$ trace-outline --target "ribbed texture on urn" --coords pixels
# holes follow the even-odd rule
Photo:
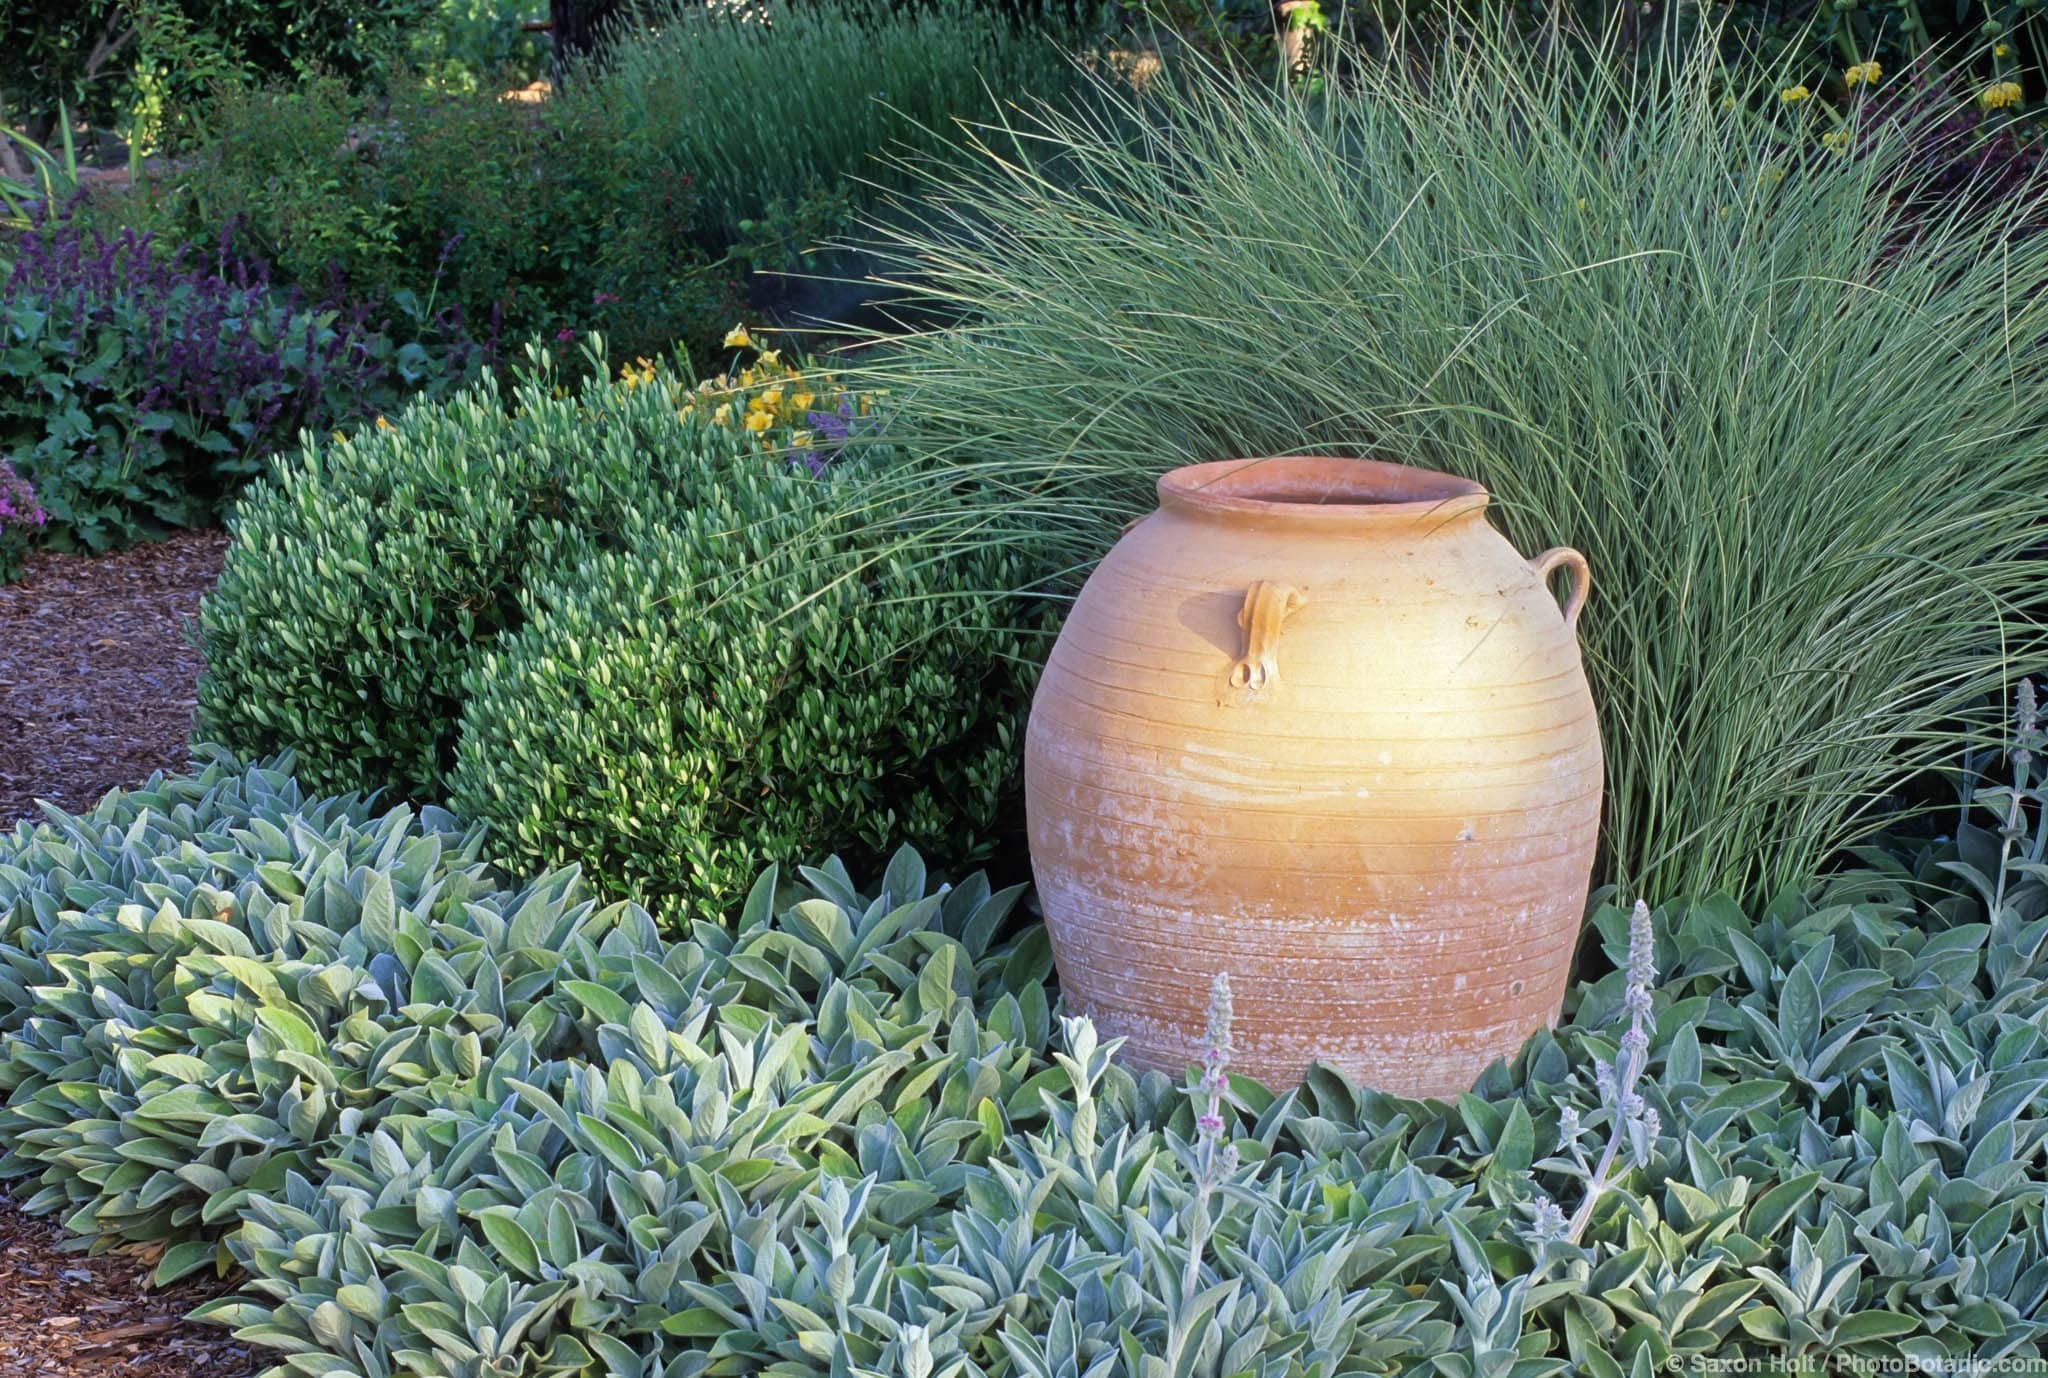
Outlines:
[[[1177,1075],[1200,1055],[1205,1004],[1215,973],[1228,972],[1236,1001],[1237,1069],[1277,1086],[1293,1084],[1312,1061],[1328,1061],[1368,1084],[1403,1094],[1455,1095],[1559,1012],[1585,901],[1598,828],[1602,771],[1598,731],[1576,644],[1555,595],[1484,518],[1485,490],[1447,475],[1360,460],[1287,458],[1192,466],[1161,479],[1162,509],[1131,529],[1090,578],[1057,641],[1035,699],[1026,747],[1032,859],[1068,1005],[1126,1043],[1125,1059]]]

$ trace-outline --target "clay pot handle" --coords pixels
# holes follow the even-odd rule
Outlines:
[[[1277,648],[1283,624],[1287,616],[1305,603],[1306,597],[1300,590],[1288,584],[1261,580],[1253,583],[1248,590],[1237,622],[1246,632],[1246,654],[1231,668],[1230,683],[1233,688],[1259,690],[1278,680]]]
[[[1530,560],[1529,564],[1539,579],[1547,585],[1550,574],[1561,565],[1569,567],[1573,586],[1563,610],[1566,631],[1575,634],[1577,619],[1590,593],[1591,577],[1588,561],[1582,553],[1569,547],[1553,547]]]

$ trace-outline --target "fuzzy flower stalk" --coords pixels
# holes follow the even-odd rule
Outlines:
[[[2014,718],[2014,733],[2008,759],[2013,772],[2010,790],[1984,791],[1978,798],[1997,807],[1999,793],[2004,793],[2000,830],[2001,842],[2000,862],[1991,901],[1994,922],[2005,912],[2008,884],[2014,874],[2013,858],[2015,850],[2027,841],[2030,830],[2025,807],[2027,800],[2041,798],[2031,776],[2036,752],[2044,744],[2040,708],[2033,680],[2024,678],[2017,685]],[[2038,841],[2025,854],[2026,862],[2039,862],[2042,849]],[[2041,820],[2048,827],[2048,813]]]
[[[1587,1129],[1575,1107],[1567,1107],[1559,1117],[1559,1151],[1568,1153],[1586,1182],[1583,1200],[1569,1220],[1556,1203],[1540,1195],[1532,1203],[1533,1216],[1527,1231],[1532,1241],[1578,1243],[1601,1196],[1613,1186],[1616,1163],[1625,1142],[1635,1165],[1646,1164],[1662,1128],[1657,1110],[1647,1104],[1638,1089],[1648,1056],[1655,976],[1654,935],[1649,907],[1639,899],[1631,913],[1623,1002],[1628,1024],[1615,1059],[1595,1061],[1595,1081],[1610,1131],[1596,1163],[1589,1160],[1582,1145]]]
[[[1200,1266],[1213,1225],[1212,1198],[1236,1174],[1239,1164],[1236,1146],[1224,1141],[1225,1111],[1229,1089],[1227,1069],[1231,1052],[1232,997],[1228,974],[1219,972],[1212,981],[1207,1009],[1206,1047],[1202,1057],[1200,1076],[1190,1094],[1195,1101],[1194,1196],[1190,1209],[1189,1252],[1183,1280],[1183,1298],[1193,1295],[1199,1281]]]

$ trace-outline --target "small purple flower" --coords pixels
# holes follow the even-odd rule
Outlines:
[[[850,417],[846,410],[849,404],[842,402],[840,411],[830,412],[811,410],[806,413],[806,423],[820,439],[836,445],[845,443],[850,433]]]
[[[0,582],[9,577],[18,556],[28,543],[24,528],[40,528],[46,524],[47,516],[27,479],[18,474],[7,460],[0,460]]]
[[[390,342],[371,323],[371,305],[341,298],[319,304],[273,286],[269,265],[236,250],[232,222],[207,242],[166,250],[149,233],[99,233],[63,210],[45,215],[23,236],[12,268],[0,273],[0,306],[26,305],[44,319],[44,348],[72,359],[116,345],[112,366],[73,376],[70,399],[91,421],[75,454],[101,456],[129,485],[114,505],[147,505],[161,492],[218,503],[241,486],[259,457],[289,442],[304,428],[329,429],[389,409],[392,393],[414,380],[400,377]],[[5,482],[9,520],[51,520],[14,477]],[[456,368],[466,367],[471,352],[458,327]]]
[[[1224,1121],[1219,1114],[1205,1113],[1197,1117],[1196,1124],[1199,1133],[1205,1138],[1214,1139],[1220,1136],[1224,1127]]]
[[[1618,1082],[1614,1064],[1604,1060],[1596,1060],[1593,1069],[1596,1087],[1603,1104],[1612,1105],[1618,1100]]]

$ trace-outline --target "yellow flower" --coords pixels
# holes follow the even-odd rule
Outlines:
[[[1847,129],[1833,131],[1824,135],[1822,141],[1825,146],[1832,150],[1839,151],[1846,149],[1849,137]]]
[[[761,362],[772,367],[780,364],[780,357],[779,350],[769,349],[761,351],[759,358]]]
[[[375,425],[378,430],[390,430],[394,429],[393,424],[382,415],[378,415],[375,419]]]
[[[1845,69],[1844,80],[1846,85],[1853,88],[1860,83],[1872,86],[1876,85],[1882,77],[1882,67],[1875,59]]]
[[[767,430],[773,423],[773,418],[769,413],[762,411],[750,411],[745,418],[744,424],[747,431],[757,433]]]
[[[763,392],[758,400],[765,410],[773,410],[780,407],[784,399],[784,392],[780,386],[770,388]]]
[[[2017,82],[2008,80],[1996,83],[1986,88],[1980,95],[1980,101],[1988,109],[1998,109],[2016,106],[2021,102],[2023,95],[2022,89]]]
[[[1810,98],[1811,94],[1809,88],[1802,84],[1789,87],[1782,90],[1780,94],[1781,103],[1794,103],[1804,101]]]
[[[813,438],[812,433],[807,430],[792,432],[791,445],[796,448],[807,448],[812,444]]]
[[[2009,49],[2004,43],[1999,43],[1994,47],[1993,54],[1994,58],[2002,58],[2008,55]]]
[[[713,414],[714,423],[721,426],[729,426],[733,409],[730,401],[719,405]]]
[[[1721,108],[1726,109],[1731,109],[1735,108],[1736,102],[1732,96],[1723,97],[1721,104]]]
[[[810,409],[815,399],[813,394],[809,392],[798,392],[789,400],[793,410],[806,411]]]
[[[743,324],[735,326],[724,338],[724,347],[731,348],[746,348],[751,346],[753,342],[747,328]]]
[[[1576,199],[1576,208],[1580,211],[1585,211],[1588,207],[1588,203],[1587,198],[1581,197]]]

